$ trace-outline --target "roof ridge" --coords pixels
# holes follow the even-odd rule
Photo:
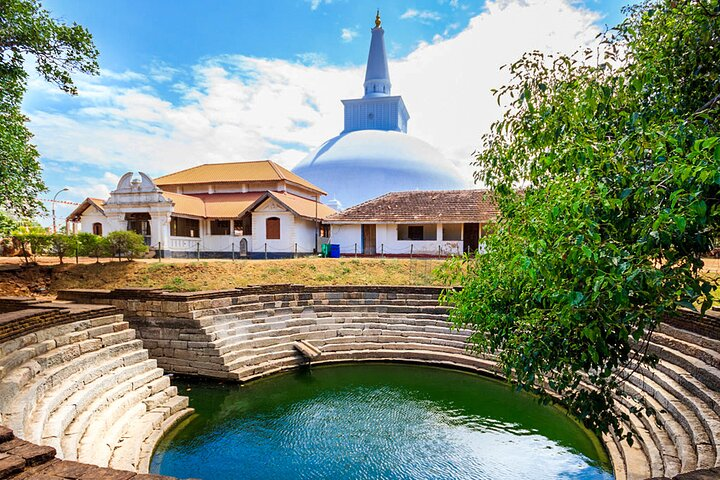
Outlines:
[[[206,166],[221,165],[248,164],[246,163],[260,163],[267,162],[272,164],[273,162],[268,159],[260,159],[258,160],[251,160],[230,162],[204,163],[173,172],[163,175],[152,180],[156,181],[169,176],[178,174],[183,173],[188,171]]]
[[[288,180],[282,172],[277,168],[279,166],[277,165],[276,165],[274,161],[270,160],[267,160],[269,164],[276,173],[281,179],[286,181]]]

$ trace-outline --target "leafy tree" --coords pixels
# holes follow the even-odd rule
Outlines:
[[[65,257],[74,253],[76,246],[76,240],[74,236],[69,235],[62,233],[56,233],[48,236],[48,253],[57,256],[59,259],[59,263],[62,264]]]
[[[77,234],[78,247],[79,251],[79,255],[92,257],[96,258],[96,262],[99,262],[99,258],[107,254],[108,252],[108,243],[105,238],[88,232],[82,232]]]
[[[36,262],[38,256],[45,253],[50,243],[50,237],[43,228],[35,225],[25,226],[13,233],[13,239],[20,246],[22,254],[25,260],[26,265],[29,265],[31,257],[33,262]]]
[[[711,304],[713,283],[701,275],[702,261],[718,231],[720,180],[720,69],[720,6],[719,2],[659,0],[631,7],[622,25],[604,35],[600,47],[570,56],[549,56],[539,52],[528,53],[509,67],[513,81],[497,91],[498,101],[507,101],[508,110],[485,137],[476,159],[476,179],[493,188],[501,213],[495,232],[485,239],[488,254],[452,259],[442,272],[448,282],[461,282],[463,290],[448,290],[444,298],[454,306],[450,317],[458,324],[473,329],[472,343],[477,350],[495,354],[508,378],[523,390],[535,392],[548,402],[553,398],[544,388],[548,386],[570,411],[596,432],[612,431],[632,443],[632,433],[621,427],[626,416],[614,409],[614,397],[623,395],[622,382],[639,365],[653,366],[656,359],[642,348],[663,317],[683,308],[706,310]],[[640,402],[631,411],[653,413]]]
[[[109,252],[113,256],[130,260],[137,258],[144,254],[148,251],[148,247],[144,243],[144,237],[132,231],[115,231],[110,233],[105,237]]]
[[[20,227],[20,223],[14,218],[1,209],[0,211],[0,238],[6,238],[10,236],[12,232],[16,230]]]
[[[28,119],[21,113],[21,105],[29,76],[23,67],[27,56],[35,59],[37,72],[45,79],[69,94],[78,93],[70,75],[74,73],[98,74],[97,50],[88,31],[75,23],[67,25],[52,18],[37,0],[2,0],[0,4],[0,207],[14,212],[23,217],[33,216],[41,207],[36,195],[46,190],[41,177],[41,169],[36,148],[30,143],[32,135],[26,126]]]

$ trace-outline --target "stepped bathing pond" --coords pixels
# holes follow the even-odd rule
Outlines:
[[[626,426],[638,434],[632,446],[610,434],[597,439],[559,408],[539,405],[531,396],[517,392],[502,381],[494,358],[468,350],[468,330],[455,328],[448,320],[448,307],[438,302],[439,287],[262,285],[221,291],[169,292],[154,289],[64,290],[55,302],[16,297],[0,299],[0,478],[63,480],[114,478],[144,480],[176,478],[227,479],[277,478],[410,479],[582,479],[646,480],[650,478],[699,479],[720,477],[720,316],[686,314],[666,319],[653,334],[648,349],[660,359],[656,369],[634,371],[623,388],[634,397],[641,397],[659,413],[656,419],[632,416]],[[625,413],[634,405],[624,396],[616,404]]]
[[[151,464],[151,472],[184,478],[251,479],[285,478],[376,479],[534,479],[538,478],[611,479],[611,468],[599,442],[559,409],[539,405],[532,397],[515,392],[504,383],[469,373],[425,366],[368,363],[305,368],[265,378],[244,386],[180,379],[176,382],[182,395],[187,395],[196,414],[170,431],[160,443]]]

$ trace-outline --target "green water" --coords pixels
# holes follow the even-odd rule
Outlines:
[[[467,373],[430,367],[393,364],[358,364],[303,369],[257,381],[246,386],[184,380],[176,381],[181,394],[188,395],[197,415],[168,433],[158,447],[151,465],[151,472],[184,478],[223,479],[586,479],[612,479],[607,459],[596,439],[560,410],[538,404],[531,396],[516,393],[502,382]]]

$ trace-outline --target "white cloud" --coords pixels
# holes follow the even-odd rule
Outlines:
[[[122,84],[105,76],[80,79],[80,95],[72,100],[74,107],[62,113],[48,107],[29,109],[34,139],[44,157],[63,164],[95,166],[116,175],[132,169],[158,175],[203,163],[273,158],[291,169],[309,150],[342,131],[343,113],[340,99],[361,97],[364,66],[339,68],[306,57],[297,62],[232,55],[211,58],[181,73],[183,81],[173,84],[181,99],[170,102],[155,91],[153,81],[152,69],[146,75],[148,84]],[[433,144],[470,176],[471,153],[480,145],[480,137],[501,112],[489,90],[508,82],[507,73],[498,67],[515,60],[528,50],[573,52],[579,46],[592,44],[599,30],[595,23],[600,17],[570,0],[496,0],[454,37],[421,44],[410,55],[390,65],[394,94],[402,95],[410,113],[409,133]],[[71,186],[96,196],[115,186],[108,176],[89,183],[78,177]],[[392,29],[385,33],[391,42]]]
[[[358,35],[358,31],[348,28],[343,28],[341,32],[341,38],[343,42],[350,42]]]
[[[442,19],[441,15],[437,12],[426,10],[419,10],[411,8],[403,13],[400,17],[400,19],[417,19],[421,21],[436,21]]]
[[[311,5],[311,10],[317,10],[321,4],[328,4],[332,3],[332,0],[307,0]]]

